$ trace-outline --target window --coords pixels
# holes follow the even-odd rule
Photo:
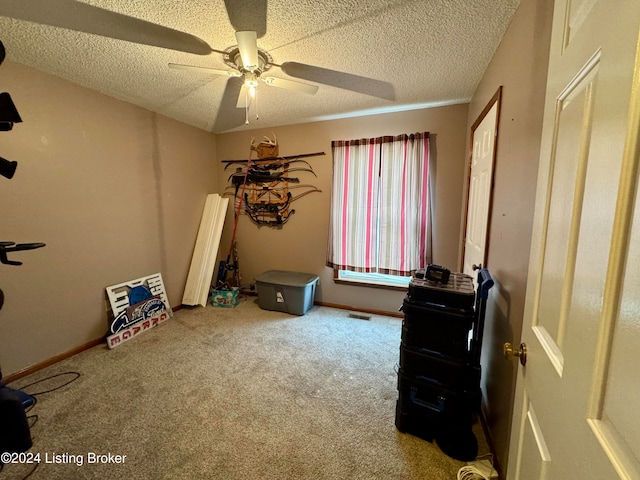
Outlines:
[[[333,164],[333,174],[331,212],[327,265],[338,271],[399,276],[409,276],[419,268],[423,268],[431,261],[431,228],[429,190],[429,133],[418,133],[412,135],[332,142]]]
[[[340,281],[342,283],[353,283],[360,284],[364,283],[369,285],[403,289],[407,289],[411,278],[410,276],[402,276],[377,273],[363,273],[346,270],[337,270],[337,275],[335,279]]]

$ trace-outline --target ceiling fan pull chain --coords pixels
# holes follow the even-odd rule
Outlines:
[[[256,120],[259,120],[258,100],[258,92],[256,88],[255,93],[255,104]]]
[[[245,90],[245,125],[249,125],[249,105],[248,94]]]

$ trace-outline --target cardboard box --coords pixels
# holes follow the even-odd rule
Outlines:
[[[213,290],[211,297],[211,301],[212,305],[225,308],[233,308],[237,306],[239,302],[239,289],[235,287],[231,290]]]

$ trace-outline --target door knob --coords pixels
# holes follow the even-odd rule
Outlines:
[[[482,269],[482,265],[481,263],[477,265],[475,264],[472,265],[472,270],[474,271]]]
[[[520,361],[521,365],[525,366],[527,359],[527,348],[525,343],[521,343],[518,349],[514,349],[511,343],[505,342],[503,347],[503,351],[505,359],[513,359],[514,357],[518,357]]]

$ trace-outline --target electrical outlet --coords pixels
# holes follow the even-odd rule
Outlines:
[[[478,460],[466,463],[470,466],[472,466],[477,469],[480,475],[487,480],[494,478],[498,478],[498,473],[493,467],[491,463],[488,459],[484,459]]]

